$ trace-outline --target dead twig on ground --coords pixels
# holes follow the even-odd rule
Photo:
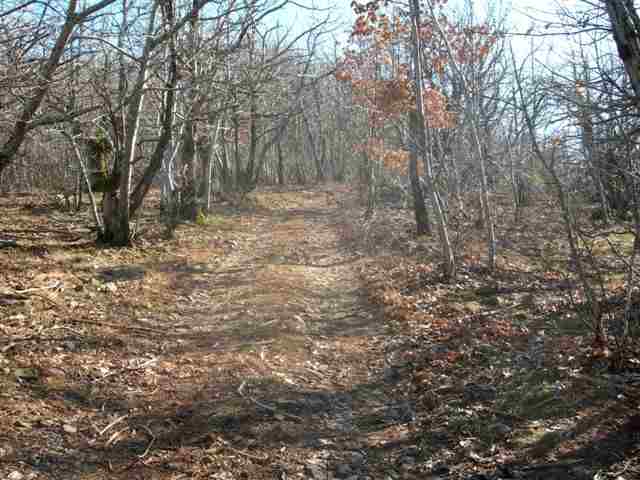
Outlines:
[[[129,426],[127,426],[117,431],[112,434],[104,446],[108,447],[115,443],[124,432],[129,429]]]
[[[549,463],[534,465],[529,465],[522,468],[525,470],[541,470],[559,468],[571,468],[584,462],[581,460],[574,460],[570,461],[553,463]]]
[[[527,303],[518,303],[513,305],[502,308],[470,314],[462,318],[462,320],[476,319],[481,318],[489,317],[519,309],[524,308],[529,308],[530,305]]]
[[[56,281],[51,284],[51,285],[40,287],[31,288],[19,290],[15,290],[15,293],[24,295],[25,294],[37,292],[47,290],[54,290],[58,288],[62,285],[62,281]]]
[[[275,407],[266,404],[245,394],[244,391],[247,382],[243,381],[237,390],[238,394],[242,397],[250,401],[260,407],[275,413],[278,413],[278,409]],[[289,417],[298,421],[304,420],[300,417],[286,412],[282,412],[281,414],[287,417]]]
[[[101,430],[96,429],[99,436],[103,435],[109,430],[123,420],[127,418],[128,418],[129,415],[124,415],[117,418],[111,422],[104,428]]]
[[[223,445],[227,449],[233,452],[254,460],[262,462],[266,461],[269,459],[268,455],[261,456],[252,454],[246,451],[235,448],[229,444],[229,442],[221,438],[217,438]]]
[[[91,383],[96,383],[110,377],[124,373],[140,370],[157,361],[157,357],[144,362],[140,366],[132,367],[128,367],[104,374],[101,378],[96,379]]]
[[[121,325],[109,322],[94,321],[81,319],[68,318],[67,321],[74,323],[78,323],[91,325],[103,327],[107,327],[121,330],[140,331],[159,334],[162,335],[166,335],[167,332],[152,328],[139,326]]]
[[[31,335],[33,336],[23,337],[8,338],[0,340],[0,343],[6,344],[0,348],[0,352],[3,353],[15,347],[19,343],[34,341],[43,342],[65,341],[72,337],[67,336],[61,337],[47,337],[40,335]],[[62,329],[67,330],[78,336],[83,336],[83,333],[69,327],[61,326],[58,326],[43,330],[45,332]]]
[[[143,453],[142,455],[138,455],[139,460],[140,459],[144,459],[148,454],[156,440],[156,437],[148,426],[143,426],[143,429],[150,435],[151,439],[147,447]]]
[[[49,298],[38,292],[57,289],[63,284],[60,280],[50,285],[41,287],[22,289],[8,289],[0,290],[0,305],[10,305],[21,302],[27,301],[33,295],[49,299]]]
[[[114,323],[101,321],[95,321],[73,318],[71,316],[72,312],[64,305],[60,304],[59,302],[44,294],[38,293],[38,290],[42,290],[43,288],[51,289],[51,287],[44,287],[42,288],[17,291],[21,293],[21,294],[28,291],[33,294],[46,301],[65,312],[68,316],[67,321],[71,322],[110,328],[133,331],[141,331],[165,335],[166,331],[141,326],[119,325]],[[0,292],[0,304],[2,304],[2,292]],[[29,297],[20,298],[21,301],[27,300]]]

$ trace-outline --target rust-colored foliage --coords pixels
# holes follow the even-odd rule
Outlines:
[[[377,1],[362,3],[354,1],[351,5],[356,16],[351,37],[352,48],[345,53],[336,70],[335,79],[351,86],[354,102],[366,111],[371,137],[363,141],[358,147],[372,159],[382,161],[385,166],[404,174],[407,169],[408,152],[386,146],[381,131],[388,122],[398,119],[415,108],[415,88],[409,65],[400,61],[400,56],[393,57],[399,45],[405,45],[407,50],[412,49],[410,19],[401,15],[388,16],[384,11],[385,2]],[[446,42],[438,35],[436,25],[430,20],[425,20],[419,28],[423,58],[427,59],[425,67],[426,87],[422,93],[426,112],[425,127],[440,129],[455,127],[457,120],[456,113],[450,109],[446,95],[439,87],[438,77],[443,77],[449,61]],[[458,63],[468,63],[479,61],[488,55],[496,38],[485,25],[459,28],[449,23],[445,15],[441,14],[438,21],[449,35],[448,42]],[[435,1],[436,7],[441,7],[446,4],[446,0]]]
[[[386,145],[384,139],[377,137],[370,137],[363,143],[356,145],[356,150],[366,153],[369,159],[381,162],[386,167],[399,173],[406,173],[408,166],[408,162],[409,154],[406,150],[390,147]]]

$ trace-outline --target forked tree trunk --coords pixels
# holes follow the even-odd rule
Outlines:
[[[138,76],[133,88],[134,93],[131,98],[127,113],[126,124],[129,129],[126,137],[124,154],[121,159],[121,172],[120,187],[119,191],[106,192],[104,197],[103,204],[104,231],[102,241],[117,246],[127,245],[130,241],[131,235],[129,221],[141,206],[154,178],[161,167],[166,149],[171,140],[173,114],[175,103],[175,88],[177,84],[177,58],[174,33],[170,39],[170,67],[169,76],[166,86],[167,91],[162,114],[163,119],[160,137],[152,154],[149,164],[143,173],[134,190],[130,192],[130,177],[132,162],[136,147],[140,116],[144,99],[144,88],[147,78],[150,55],[155,43],[151,34],[155,26],[155,18],[158,2],[155,2],[152,7],[147,39],[139,66]],[[172,9],[165,9],[164,15],[167,19],[169,29],[173,29],[175,20]]]
[[[147,29],[147,38],[139,64],[139,68],[127,109],[124,126],[124,144],[119,152],[116,152],[119,177],[119,184],[117,189],[111,189],[104,194],[103,205],[104,228],[101,240],[111,245],[122,246],[128,245],[131,239],[130,222],[130,196],[132,165],[137,147],[137,141],[139,130],[140,116],[144,102],[144,89],[148,73],[148,66],[152,48],[152,34],[155,24],[158,1],[156,0],[151,7],[151,12]],[[126,9],[124,13],[126,21]]]
[[[121,246],[127,245],[131,240],[130,219],[131,214],[130,207],[130,202],[132,167],[137,146],[137,140],[139,132],[140,115],[144,102],[144,86],[147,80],[148,62],[142,61],[127,113],[125,145],[118,164],[120,176],[119,190],[105,193],[104,202],[104,224],[103,241],[112,245]]]

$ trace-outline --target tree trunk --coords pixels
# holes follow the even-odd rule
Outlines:
[[[131,211],[130,206],[130,196],[132,167],[137,147],[137,140],[139,131],[140,117],[145,97],[145,85],[147,80],[149,63],[153,47],[152,34],[155,24],[155,20],[158,3],[157,1],[152,5],[147,34],[147,38],[139,65],[139,69],[129,102],[125,120],[125,136],[124,151],[116,153],[119,159],[118,166],[120,175],[118,191],[112,190],[105,193],[103,204],[104,231],[102,240],[106,243],[116,246],[128,245],[131,239],[130,222]]]
[[[114,246],[125,246],[129,244],[130,240],[130,231],[128,221],[128,214],[126,224],[122,221],[122,217],[121,213],[122,209],[117,191],[109,191],[104,193],[102,209],[103,209],[103,231],[99,239],[106,244]]]
[[[420,181],[417,168],[418,154],[418,148],[416,144],[417,137],[418,139],[420,126],[419,117],[415,111],[410,111],[410,148],[409,173],[412,190],[412,194],[414,205],[414,211],[416,223],[417,235],[431,234],[432,230],[430,221],[424,200],[424,195]]]
[[[232,124],[233,122],[234,140],[234,158],[235,188],[237,189],[241,188],[242,180],[242,171],[240,155],[239,146],[239,123],[238,114],[236,110],[233,115]]]
[[[639,102],[640,102],[640,19],[634,5],[634,0],[605,0],[607,10],[611,23],[614,37],[617,47],[619,55],[625,66],[626,71],[630,78],[632,87]]]
[[[317,129],[318,131],[317,140],[320,150],[319,162],[320,170],[320,176],[316,179],[320,182],[324,180],[326,175],[325,169],[326,163],[326,143],[324,135],[322,120],[322,114],[321,103],[318,85],[313,85],[312,91],[315,107],[317,119]]]
[[[495,269],[496,255],[496,244],[495,229],[490,207],[489,194],[489,190],[485,158],[480,137],[480,128],[478,124],[479,107],[478,103],[479,99],[479,93],[477,88],[474,88],[477,83],[474,72],[473,84],[471,85],[455,59],[453,51],[447,35],[439,21],[438,15],[435,11],[431,0],[427,0],[427,4],[429,8],[433,23],[437,29],[441,39],[444,43],[446,48],[446,53],[450,62],[458,76],[465,92],[470,99],[470,105],[468,109],[470,120],[474,152],[480,165],[481,183],[481,198],[480,198],[482,217],[484,225],[487,230],[488,242],[488,265],[491,270]],[[417,10],[418,7],[417,0],[412,0]]]
[[[230,171],[228,156],[227,151],[227,143],[223,140],[220,151],[219,155],[219,159],[221,167],[221,181],[223,191],[228,191],[231,185],[232,179]],[[224,123],[223,126],[224,129]]]
[[[261,172],[263,164],[260,162],[259,168],[255,169],[258,137],[257,130],[257,117],[256,94],[253,85],[250,90],[249,136],[249,151],[246,169],[242,186],[243,190],[247,190],[253,187],[252,183],[254,178],[257,180],[259,175]]]
[[[486,164],[482,150],[475,117],[472,122],[473,135],[481,173],[481,203],[484,225],[487,230],[488,242],[488,265],[491,271],[495,268],[496,260],[496,243],[495,228],[491,211],[487,179]],[[475,111],[472,116],[476,115]]]
[[[375,166],[375,160],[373,159],[365,152],[366,177],[367,185],[367,206],[365,214],[365,218],[371,218],[375,212],[377,197],[377,193],[376,184],[377,180]]]
[[[76,16],[77,0],[70,0],[67,10],[66,19],[53,47],[48,60],[43,65],[37,77],[39,80],[33,95],[26,103],[6,141],[0,149],[0,173],[10,164],[24,141],[29,129],[29,124],[33,118],[50,88],[53,77],[58,67],[68,42],[77,23]]]
[[[183,205],[181,205],[183,213],[187,219],[194,220],[197,214],[197,161],[194,134],[194,123],[192,119],[193,111],[191,111],[185,121],[182,139],[182,147],[181,164],[186,167],[186,178],[183,179],[181,196]]]
[[[316,173],[316,181],[321,183],[324,179],[324,173],[323,166],[321,162],[321,159],[318,155],[314,139],[307,116],[304,112],[305,109],[303,105],[302,112],[302,118],[309,147],[314,162]]]
[[[412,34],[414,70],[416,93],[416,112],[420,128],[418,132],[418,147],[422,154],[425,167],[425,178],[435,213],[442,252],[445,279],[452,280],[456,275],[456,265],[452,245],[450,241],[447,222],[434,182],[430,155],[428,153],[426,148],[425,119],[425,111],[422,94],[423,90],[423,79],[420,40],[418,33],[418,27],[420,23],[420,5],[418,0],[411,0]]]
[[[205,157],[205,163],[204,167],[205,177],[204,189],[205,201],[205,209],[208,214],[211,210],[211,202],[213,190],[213,171],[214,159],[216,151],[220,129],[220,120],[212,116],[209,120],[211,125],[215,125],[215,131],[212,137],[209,132],[209,142],[208,147],[204,153]]]
[[[131,215],[135,215],[142,203],[158,171],[162,168],[163,162],[166,158],[167,149],[171,144],[176,97],[175,92],[178,80],[178,75],[177,52],[175,41],[175,35],[172,35],[169,40],[169,61],[168,76],[166,84],[166,93],[164,96],[164,103],[161,118],[161,129],[159,138],[149,163],[131,196],[130,207]],[[169,30],[173,28],[175,24],[175,13],[172,8],[167,8],[164,13]],[[172,153],[172,159],[168,160],[170,166],[176,154]]]
[[[586,97],[579,94],[578,99],[579,107],[579,122],[582,132],[582,143],[587,162],[591,171],[591,175],[597,190],[604,223],[608,224],[610,220],[609,209],[602,178],[602,166],[594,139],[594,130],[592,114],[592,107],[589,93],[585,92]]]
[[[606,333],[599,301],[593,288],[587,276],[580,254],[570,207],[562,184],[558,176],[552,159],[548,162],[543,162],[544,165],[551,177],[557,194],[561,209],[564,222],[565,231],[567,236],[571,256],[583,288],[592,319],[592,324],[597,344],[606,345]]]
[[[278,158],[277,169],[278,184],[281,186],[285,184],[284,175],[284,161],[281,144],[280,142],[276,142],[276,149]]]

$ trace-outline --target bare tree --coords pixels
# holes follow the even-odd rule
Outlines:
[[[481,133],[478,120],[480,114],[479,110],[480,94],[476,76],[472,70],[471,81],[466,77],[454,55],[454,51],[447,34],[444,30],[431,0],[427,0],[427,4],[429,8],[432,22],[436,28],[445,46],[448,58],[456,73],[468,101],[467,113],[471,127],[473,152],[480,167],[481,193],[481,206],[484,226],[487,230],[488,252],[488,263],[491,270],[495,269],[496,255],[496,245],[495,228],[489,196],[489,190],[487,180],[486,160],[482,147]]]
[[[425,107],[423,101],[423,81],[420,39],[418,32],[420,21],[420,5],[418,0],[411,0],[412,38],[413,45],[414,77],[416,92],[416,111],[419,129],[414,133],[418,139],[419,150],[422,152],[425,169],[424,173],[428,191],[431,197],[431,202],[434,209],[442,251],[442,255],[445,278],[454,279],[456,275],[456,264],[453,250],[449,235],[449,231],[446,218],[434,180],[431,159],[426,146],[425,128]]]
[[[0,173],[10,165],[19,149],[23,143],[28,132],[39,126],[58,122],[69,118],[69,112],[59,113],[49,117],[35,118],[47,93],[50,89],[56,73],[61,64],[61,61],[76,27],[86,21],[94,15],[112,5],[117,0],[102,0],[79,11],[79,0],[69,0],[67,6],[63,22],[57,37],[46,57],[41,59],[33,89],[20,110],[7,138],[0,147]],[[16,9],[10,9],[0,14],[3,17],[15,13]]]

